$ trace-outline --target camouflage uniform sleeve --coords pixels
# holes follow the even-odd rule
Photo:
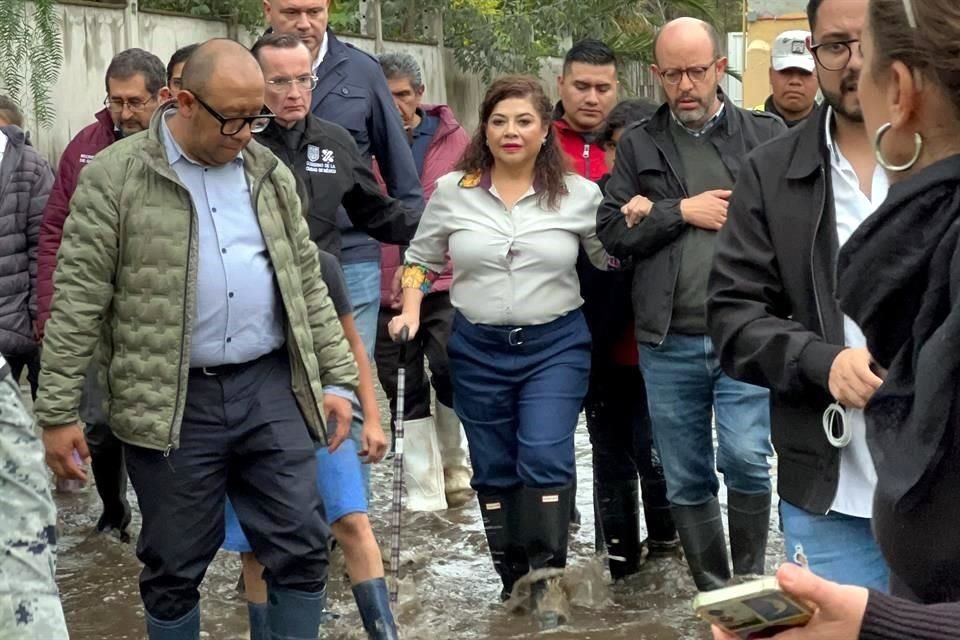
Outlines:
[[[67,640],[68,635],[55,578],[56,564],[56,510],[50,493],[42,446],[36,434],[34,422],[22,402],[19,390],[11,377],[8,364],[0,356],[0,513],[5,514],[0,520],[0,638],[7,640]]]

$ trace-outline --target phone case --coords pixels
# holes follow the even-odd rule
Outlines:
[[[775,578],[770,577],[735,586],[700,594],[694,601],[694,609],[698,616],[745,640],[767,638],[793,627],[806,625],[813,613],[807,606],[793,599],[781,591]]]

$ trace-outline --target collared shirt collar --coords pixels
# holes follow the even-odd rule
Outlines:
[[[685,131],[694,137],[700,137],[710,132],[719,122],[725,110],[725,102],[721,99],[719,110],[699,129],[693,129],[688,127],[678,119],[671,108],[670,114],[676,124]]]
[[[198,166],[203,166],[185,154],[169,129],[167,121],[174,113],[172,110],[170,112],[162,114],[160,126],[161,134],[168,162],[171,167],[178,161],[182,159],[185,161]],[[243,157],[241,151],[234,160],[234,162],[243,163]]]
[[[6,135],[3,131],[0,131],[0,158],[5,153],[8,143],[8,139]]]
[[[325,31],[317,57],[314,61],[313,68],[314,75],[316,75],[319,67],[329,51],[329,39],[327,34]]]
[[[479,187],[486,190],[499,199],[499,197],[492,182],[492,173],[489,169],[479,174],[465,174],[461,179],[459,184],[463,188],[470,188]],[[539,178],[535,176],[532,184],[530,188],[521,198],[521,200],[535,194],[539,194],[542,190],[543,186]]]
[[[834,165],[839,162],[841,158],[841,153],[839,147],[834,138],[833,130],[835,123],[834,110],[828,105],[827,110],[825,132],[826,145],[831,155],[831,161]]]

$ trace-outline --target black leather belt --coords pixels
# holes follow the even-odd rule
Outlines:
[[[263,361],[278,353],[278,350],[259,357],[253,360],[242,363],[233,363],[214,366],[190,368],[189,373],[192,376],[218,377],[234,375],[243,371],[250,367]]]

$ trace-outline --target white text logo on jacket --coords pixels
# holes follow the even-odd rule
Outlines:
[[[321,150],[318,146],[310,144],[307,148],[307,159],[305,168],[307,172],[314,173],[334,174],[337,173],[334,154],[332,150],[326,149]]]

